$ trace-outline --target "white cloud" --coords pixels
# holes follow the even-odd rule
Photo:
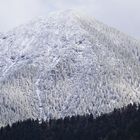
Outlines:
[[[52,11],[70,9],[80,9],[92,15],[96,18],[125,32],[138,38],[140,38],[140,10],[139,5],[140,7],[140,1],[138,0],[0,0],[0,31],[6,31],[14,27],[26,22],[31,19],[41,15],[45,15]]]

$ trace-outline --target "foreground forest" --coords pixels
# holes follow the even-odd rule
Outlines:
[[[105,114],[95,119],[92,114],[83,116],[79,116],[65,117],[64,119],[52,120],[40,123],[39,122],[38,120],[32,120],[30,119],[22,122],[18,122],[9,127],[9,125],[4,128],[1,128],[0,133],[0,140],[140,140],[140,107],[135,104],[131,104],[121,109],[114,110],[113,112],[109,114]]]

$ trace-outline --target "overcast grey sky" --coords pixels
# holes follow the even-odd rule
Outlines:
[[[94,16],[97,19],[122,31],[127,33],[136,38],[140,39],[140,0],[0,0],[0,32],[4,32],[9,30],[18,25],[25,23],[34,18],[42,15],[46,15],[51,12],[53,11],[71,9],[77,9],[85,12],[89,14]]]

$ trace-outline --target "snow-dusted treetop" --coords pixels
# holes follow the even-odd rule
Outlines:
[[[2,37],[0,37],[0,125],[2,125],[29,118],[33,118],[46,119],[63,117],[69,115],[92,113],[96,116],[105,113],[112,111],[114,108],[118,108],[134,102],[140,102],[140,44],[134,39],[120,32],[101,23],[93,18],[71,11],[66,11],[62,12],[54,13],[44,18],[40,18],[35,21],[30,22],[29,24],[18,27],[7,33]]]

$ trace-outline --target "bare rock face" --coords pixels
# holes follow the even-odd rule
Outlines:
[[[107,113],[111,111],[115,108],[119,108],[130,103],[140,103],[140,44],[134,39],[120,32],[97,21],[93,18],[90,18],[84,15],[70,11],[63,11],[65,12],[53,13],[48,16],[29,23],[29,24],[18,27],[7,33],[6,36],[0,36],[0,126],[29,118],[35,118],[43,119],[58,118],[70,115],[93,113],[96,117],[103,113]]]

